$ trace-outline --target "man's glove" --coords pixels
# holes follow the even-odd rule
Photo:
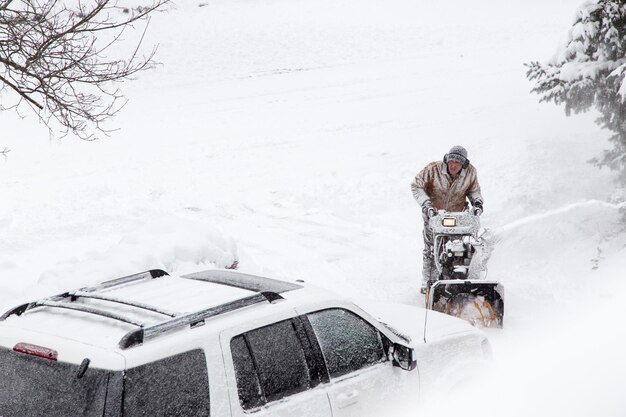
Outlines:
[[[429,219],[437,215],[437,211],[432,205],[432,204],[431,200],[427,200],[423,203],[422,208],[422,212],[425,219]]]
[[[479,216],[483,213],[483,205],[482,201],[478,200],[477,200],[472,203],[473,209],[473,213],[474,215]]]

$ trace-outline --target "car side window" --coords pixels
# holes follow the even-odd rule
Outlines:
[[[387,360],[381,336],[377,329],[360,317],[349,311],[342,309],[328,309],[306,315],[318,340],[331,378],[336,378],[357,370],[383,362]]]
[[[296,323],[292,320],[286,320],[271,325],[256,329],[235,337],[231,341],[231,350],[235,371],[240,402],[243,408],[248,410],[302,391],[312,387],[307,359],[296,329]]]
[[[197,349],[144,365],[126,370],[124,381],[124,397],[123,404],[125,417],[206,417],[210,417],[209,388],[206,361],[204,353],[201,349]]]
[[[245,410],[261,406],[265,404],[265,400],[264,396],[250,351],[244,336],[240,335],[231,340],[231,352],[233,357],[233,361],[235,369],[238,392],[240,403]]]

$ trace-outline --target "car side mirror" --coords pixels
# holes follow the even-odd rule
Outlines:
[[[406,371],[410,371],[416,368],[417,364],[415,358],[414,349],[403,345],[398,343],[394,343],[393,348],[393,366],[397,366]]]

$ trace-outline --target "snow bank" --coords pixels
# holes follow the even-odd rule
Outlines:
[[[210,223],[172,216],[164,218],[153,219],[127,235],[104,251],[89,251],[83,252],[74,247],[75,255],[55,260],[54,264],[42,272],[30,286],[21,288],[16,286],[18,290],[3,297],[0,302],[15,304],[15,298],[35,298],[97,283],[103,281],[151,269],[162,269],[170,273],[183,274],[211,268],[228,268],[233,266],[238,259],[237,247],[233,239],[225,235]],[[5,274],[10,275],[12,266]]]
[[[608,253],[625,231],[621,218],[620,205],[593,200],[572,204],[540,214],[526,217],[503,226],[494,231],[495,237],[495,247],[490,261],[488,278],[500,280],[505,285],[507,292],[507,312],[509,325],[521,324],[517,320],[526,321],[524,317],[528,312],[545,311],[552,311],[557,304],[562,309],[581,302],[581,296],[591,287],[598,284],[598,270],[605,268],[600,258]]]

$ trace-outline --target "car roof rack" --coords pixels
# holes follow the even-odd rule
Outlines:
[[[137,326],[140,328],[129,332],[119,341],[119,348],[124,349],[132,347],[171,331],[188,325],[193,328],[203,325],[206,319],[259,303],[264,302],[273,303],[284,298],[279,294],[303,287],[300,285],[247,274],[221,270],[211,270],[180,276],[182,278],[225,285],[256,292],[256,294],[198,311],[181,313],[171,311],[147,304],[98,293],[100,291],[142,280],[154,279],[169,275],[164,271],[155,269],[104,282],[95,286],[78,289],[18,306],[6,312],[0,318],[0,322],[12,315],[20,316],[27,311],[42,307],[67,309],[95,315]],[[163,315],[168,316],[165,320],[152,324],[146,324],[125,316],[101,308],[80,304],[72,303],[80,298],[92,299],[125,305]]]
[[[92,309],[89,307],[81,308],[84,306],[75,305],[71,308],[57,305],[60,301],[68,299],[72,302],[79,298],[91,298],[120,303],[143,309],[165,314],[169,314],[157,308],[143,304],[109,297],[95,293],[98,291],[115,287],[142,280],[159,278],[165,276],[169,276],[165,271],[161,270],[155,269],[103,282],[95,286],[80,288],[79,290],[67,292],[40,300],[20,305],[6,312],[0,318],[0,322],[12,315],[20,316],[25,312],[32,309],[40,307],[52,307],[65,308],[97,314],[98,309]],[[111,319],[110,314],[99,314]],[[96,311],[86,311],[88,308]],[[127,322],[129,320],[120,320]]]
[[[152,339],[170,331],[175,330],[188,325],[192,328],[198,327],[204,325],[206,319],[256,304],[266,301],[272,303],[283,297],[274,293],[259,293],[257,294],[199,311],[184,314],[162,322],[147,326],[142,326],[138,329],[127,333],[120,341],[118,346],[122,349],[126,349],[141,344],[146,341]]]

